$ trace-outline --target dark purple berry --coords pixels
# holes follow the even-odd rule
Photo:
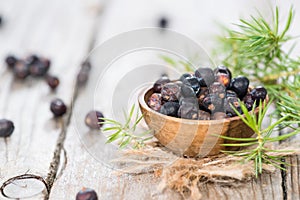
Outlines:
[[[42,62],[40,61],[29,65],[29,70],[31,75],[37,77],[43,76],[47,74],[45,73],[47,73],[49,69],[48,65],[46,65]]]
[[[156,81],[153,86],[153,89],[155,93],[160,93],[163,86],[165,84],[170,82],[170,79],[167,77],[162,77]]]
[[[222,84],[218,82],[215,82],[209,86],[209,92],[212,94],[214,94],[218,96],[219,98],[224,99],[226,95],[226,88]]]
[[[52,113],[53,113],[55,117],[59,117],[64,115],[66,113],[67,109],[67,108],[63,101],[62,100],[57,98],[57,99],[52,100],[50,105],[50,109]]]
[[[179,109],[178,112],[178,117],[186,119],[192,119],[197,120],[198,118],[198,114],[199,108],[198,104],[194,105],[196,104],[182,104]]]
[[[198,101],[201,106],[202,102],[205,97],[205,95],[206,97],[209,92],[209,89],[206,87],[202,87],[199,94],[198,95]]]
[[[150,97],[148,101],[148,106],[152,109],[156,111],[159,111],[162,105],[161,96],[161,94],[159,93],[153,93]]]
[[[203,100],[202,105],[205,109],[210,111],[211,112],[222,111],[223,109],[223,99],[220,98],[216,95],[211,93],[207,95]]]
[[[205,67],[201,67],[199,68],[195,71],[195,75],[198,79],[200,86],[203,87],[211,85],[215,80],[214,74],[212,69],[210,68]]]
[[[198,119],[201,120],[210,120],[211,116],[210,113],[202,110],[199,110],[198,113]]]
[[[238,76],[238,77],[232,79],[231,85],[230,89],[236,92],[236,93],[241,100],[247,93],[249,84],[249,79],[246,77],[242,76]]]
[[[193,76],[193,74],[189,73],[185,73],[181,75],[179,79],[182,83],[185,79]]]
[[[182,83],[189,86],[193,89],[196,94],[199,92],[200,92],[200,85],[197,78],[193,76],[192,77],[188,77],[183,80]]]
[[[85,118],[85,123],[89,128],[94,129],[100,129],[102,127],[104,120],[100,118],[104,118],[104,115],[99,111],[91,110],[93,111],[88,112],[88,113]]]
[[[260,86],[259,86],[255,88],[250,92],[252,99],[252,100],[256,102],[256,106],[257,104],[258,106],[260,101],[264,101],[267,95],[267,91],[264,87]]]
[[[225,97],[224,104],[224,110],[227,115],[231,117],[236,116],[237,116],[236,112],[234,110],[231,106],[233,106],[241,115],[242,113],[241,107],[239,102],[239,98],[235,97],[227,97],[226,99]]]
[[[226,118],[227,117],[225,113],[223,112],[215,112],[212,117],[212,120],[221,120]]]
[[[49,70],[50,66],[51,66],[51,62],[50,59],[46,58],[40,58],[40,62],[41,62],[45,69]]]
[[[88,71],[90,71],[92,66],[91,65],[90,61],[88,60],[86,61],[84,61],[81,65],[81,70]]]
[[[214,76],[216,77],[217,74],[227,74],[228,75],[230,80],[231,80],[232,76],[230,71],[227,67],[223,66],[218,66],[218,67],[214,69]]]
[[[161,95],[163,100],[166,101],[178,101],[180,96],[180,88],[177,84],[173,83],[167,83],[164,85],[163,86],[161,90]]]
[[[215,76],[215,81],[219,82],[220,83],[226,87],[227,88],[230,86],[231,80],[229,75],[227,74],[221,73],[217,73]]]
[[[81,189],[79,192],[78,192],[76,196],[76,200],[98,200],[98,197],[96,192],[92,189],[86,188]]]
[[[160,110],[160,113],[166,115],[176,117],[178,117],[178,111],[180,106],[178,102],[165,102],[167,103],[163,104]]]
[[[196,97],[196,94],[192,87],[188,85],[184,84],[182,84],[180,88],[181,96],[186,97]]]
[[[5,119],[1,119],[0,122],[0,137],[8,137],[13,133],[14,129],[14,125],[12,121]]]
[[[18,61],[18,60],[15,56],[11,55],[8,55],[5,60],[5,62],[9,68],[13,68],[16,64]]]
[[[46,78],[47,83],[49,87],[53,90],[54,90],[58,87],[59,83],[59,79],[55,76],[48,75]]]
[[[161,17],[159,20],[159,27],[162,28],[167,28],[168,26],[168,19],[164,17]]]
[[[243,101],[248,111],[252,110],[254,103],[253,99],[252,98],[251,94],[247,94],[243,99]]]
[[[23,79],[24,79],[30,75],[29,69],[27,65],[23,62],[25,61],[18,61],[15,65],[13,69],[14,74],[16,78]]]

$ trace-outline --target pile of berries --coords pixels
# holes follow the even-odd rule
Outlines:
[[[8,68],[11,69],[14,75],[17,79],[25,79],[29,76],[36,77],[44,77],[46,81],[50,88],[54,90],[59,84],[59,79],[55,76],[49,75],[48,73],[51,63],[49,59],[33,54],[23,59],[20,59],[13,55],[8,55],[5,60],[5,62]]]
[[[242,110],[240,105],[240,101],[243,101],[248,110],[250,110],[257,105],[259,101],[264,101],[267,95],[267,90],[263,87],[260,86],[253,89],[249,88],[249,79],[244,76],[240,76],[233,78],[229,69],[224,66],[220,66],[213,70],[205,67],[199,68],[193,73],[188,73],[182,74],[178,81],[170,81],[166,75],[162,77],[153,84],[153,93],[148,100],[148,106],[152,109],[165,115],[181,118],[199,120],[215,120],[237,116],[237,115],[232,106],[240,113],[242,114]]]

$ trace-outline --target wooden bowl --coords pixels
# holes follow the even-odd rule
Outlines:
[[[172,151],[177,154],[184,155],[190,157],[201,157],[209,155],[216,155],[222,150],[237,150],[237,147],[226,147],[219,145],[225,143],[235,143],[232,141],[227,141],[215,135],[216,134],[232,137],[246,138],[251,137],[254,133],[240,118],[239,116],[218,120],[192,120],[172,117],[161,114],[151,109],[147,104],[148,99],[153,93],[153,88],[148,88],[140,94],[138,99],[140,108],[148,127],[154,131],[154,135],[160,143]],[[258,109],[254,110],[257,114]]]

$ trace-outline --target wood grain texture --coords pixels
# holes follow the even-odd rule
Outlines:
[[[15,130],[12,136],[6,139],[0,139],[0,186],[5,181],[15,176],[30,173],[46,178],[52,157],[57,144],[57,140],[62,130],[62,124],[66,121],[54,120],[49,109],[50,102],[54,97],[58,97],[64,100],[69,107],[73,94],[74,78],[80,64],[87,52],[93,31],[96,13],[93,6],[97,6],[96,1],[76,1],[62,0],[46,1],[38,0],[22,1],[14,0],[12,1],[0,1],[0,6],[5,22],[0,31],[0,57],[1,61],[0,74],[0,117],[13,120],[15,125]],[[12,53],[24,58],[28,53],[36,53],[50,58],[53,63],[49,73],[57,75],[60,79],[60,85],[56,92],[51,92],[44,80],[29,78],[24,81],[14,80],[12,73],[8,70],[2,61],[8,53]],[[23,183],[13,184],[17,187],[6,187],[7,192],[21,198],[28,195],[41,192],[42,185],[38,187],[39,182],[24,181]],[[24,184],[27,188],[23,188]],[[0,199],[4,198],[0,195]]]

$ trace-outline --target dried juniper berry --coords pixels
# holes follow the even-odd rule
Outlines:
[[[166,17],[162,17],[159,19],[159,23],[158,24],[160,28],[167,28],[168,26],[168,19]]]
[[[164,76],[164,77],[159,78],[154,84],[153,87],[154,92],[156,93],[160,93],[163,86],[164,84],[165,86],[165,84],[170,82],[170,79],[169,78]]]
[[[214,94],[218,96],[219,98],[224,99],[226,95],[226,88],[222,84],[218,82],[215,82],[209,86],[209,92],[212,94]]]
[[[202,106],[206,109],[204,110],[209,110],[211,112],[222,111],[223,109],[223,99],[220,98],[216,95],[211,93],[209,94],[204,98],[201,106]]]
[[[177,84],[173,83],[167,83],[164,85],[163,86],[161,90],[161,95],[163,100],[166,101],[178,101],[180,96],[180,88]]]
[[[24,61],[19,60],[15,65],[13,69],[14,75],[16,78],[20,79],[24,79],[30,75],[29,69],[27,65],[26,65]]]
[[[228,74],[230,79],[231,79],[232,75],[229,69],[225,66],[218,66],[218,67],[214,69],[214,73],[215,77],[218,73],[224,74]]]
[[[210,120],[211,116],[212,115],[208,112],[201,110],[199,110],[198,113],[198,119],[201,120]]]
[[[196,94],[192,87],[188,85],[184,84],[182,84],[180,88],[181,96],[186,97],[196,97]]]
[[[248,111],[252,110],[254,103],[254,102],[250,93],[248,93],[243,99],[243,101]]]
[[[13,55],[8,55],[5,60],[6,65],[10,68],[13,68],[16,64],[18,61],[18,59]]]
[[[224,110],[227,115],[231,117],[236,116],[237,116],[237,115],[234,110],[231,106],[233,106],[241,115],[242,113],[241,107],[239,102],[239,98],[235,97],[227,97],[226,99],[225,97],[224,104]]]
[[[58,77],[50,75],[47,75],[46,77],[46,81],[49,87],[53,90],[55,90],[58,86],[60,82],[59,81]]]
[[[167,102],[161,106],[160,113],[168,116],[178,117],[178,111],[180,106],[178,102]]]
[[[92,189],[86,188],[81,189],[79,192],[78,192],[76,196],[76,200],[98,200],[98,197],[96,192]]]
[[[242,99],[247,93],[248,88],[249,84],[249,79],[247,77],[243,76],[239,76],[237,77],[232,79],[231,85],[230,88],[231,90],[235,91],[239,98]]]
[[[0,122],[0,137],[8,137],[13,133],[14,129],[14,125],[12,121],[5,119],[1,119]]]
[[[66,106],[62,100],[58,98],[57,98],[53,100],[52,100],[50,105],[50,109],[54,116],[57,117],[63,116],[66,112],[67,111],[67,107]]]
[[[195,71],[195,75],[198,79],[198,81],[201,87],[205,87],[211,85],[215,80],[214,73],[212,69],[207,67],[201,67],[199,68]]]
[[[186,119],[192,119],[197,120],[198,118],[198,114],[199,108],[198,104],[182,104],[179,109],[178,112],[178,117]]]
[[[191,87],[191,89],[192,87],[194,91],[197,95],[198,92],[200,92],[200,85],[197,78],[193,76],[192,77],[188,77],[183,80],[182,83]]]
[[[221,120],[226,118],[227,117],[226,113],[222,112],[216,112],[212,115],[211,119],[214,120]]]
[[[48,64],[44,63],[40,61],[37,62],[29,65],[29,70],[31,75],[36,77],[40,77],[46,75],[47,71],[48,73],[49,68]]]
[[[148,100],[148,102],[147,103],[150,108],[156,111],[159,111],[162,105],[161,94],[159,93],[153,93]]]
[[[193,76],[193,74],[189,73],[185,73],[181,75],[179,79],[182,83],[185,79]]]
[[[25,59],[25,63],[29,65],[32,65],[37,63],[41,61],[40,60],[39,58],[36,54],[32,54],[26,58]]]
[[[104,116],[100,111],[92,110],[93,111],[88,112],[85,118],[85,124],[91,129],[100,129],[102,126],[103,124],[101,123],[105,121],[104,120],[100,118],[104,118]]]
[[[253,101],[257,102],[257,106],[259,103],[259,101],[264,101],[267,95],[267,91],[264,87],[260,86],[259,86],[255,88],[250,92],[250,93]]]

